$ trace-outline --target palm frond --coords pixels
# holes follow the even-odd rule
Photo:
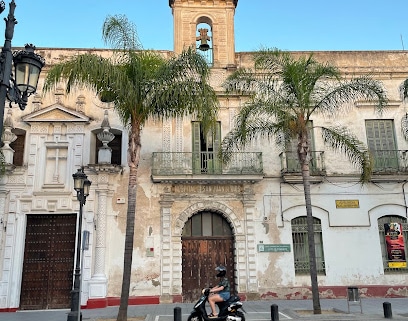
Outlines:
[[[408,141],[408,114],[406,114],[402,117],[401,122],[401,127],[402,133],[406,141],[407,139]]]
[[[402,100],[408,100],[408,77],[400,86],[399,91],[400,89],[400,95]]]
[[[138,50],[143,49],[142,45],[138,37],[135,24],[129,21],[125,15],[116,15],[112,16],[107,16],[104,22],[102,30],[103,38],[106,44],[110,45],[114,49],[125,50],[123,51],[132,50]]]
[[[348,129],[344,127],[339,126],[330,128],[326,127],[321,127],[322,135],[325,144],[327,144],[334,149],[339,150],[345,154],[348,157],[352,164],[356,165],[361,171],[360,180],[362,183],[366,182],[370,179],[373,167],[372,160],[368,151],[367,147],[352,134],[350,133]]]
[[[316,92],[314,96],[316,103],[314,110],[325,113],[332,114],[340,110],[344,107],[344,104],[361,100],[366,101],[375,102],[375,109],[380,115],[384,110],[388,103],[387,94],[381,82],[378,81],[367,76],[363,76],[346,81],[322,85],[320,88],[321,90]]]

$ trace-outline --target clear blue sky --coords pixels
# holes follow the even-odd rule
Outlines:
[[[274,47],[286,50],[408,50],[408,0],[341,0],[337,1],[321,0],[239,0],[235,16],[235,40],[236,51],[252,51],[264,47]],[[106,48],[101,38],[101,28],[106,15],[124,14],[136,25],[139,37],[145,49],[154,49],[173,50],[173,17],[167,0],[14,0],[17,5],[15,16],[18,22],[12,43],[13,47],[22,46],[26,43],[32,43],[38,47],[89,48]],[[7,16],[9,0],[5,0],[7,9],[2,13],[0,23],[0,43],[3,44],[5,24],[3,18]]]

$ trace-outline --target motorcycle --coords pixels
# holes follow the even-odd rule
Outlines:
[[[189,316],[187,321],[245,321],[245,317],[243,312],[246,312],[243,308],[243,304],[240,300],[240,297],[233,295],[226,301],[215,303],[218,307],[219,311],[218,317],[214,318],[208,317],[206,307],[206,303],[208,299],[210,293],[210,289],[209,288],[202,290],[202,295],[195,305],[194,304],[194,309]],[[242,311],[238,310],[241,309]]]

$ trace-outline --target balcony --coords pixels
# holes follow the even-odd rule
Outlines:
[[[152,177],[153,182],[175,182],[208,183],[212,181],[217,183],[230,182],[234,182],[239,183],[248,182],[252,183],[263,179],[263,173],[262,152],[251,152],[233,153],[231,160],[228,164],[223,164],[214,152],[200,152],[196,153],[182,152],[153,152]]]
[[[379,150],[371,152],[374,160],[371,182],[401,182],[408,179],[408,150]],[[295,152],[283,152],[280,154],[281,164],[281,174],[283,181],[290,183],[302,183],[301,169]],[[322,182],[326,173],[324,161],[324,151],[311,151],[310,167],[311,183],[317,183]]]
[[[303,181],[300,165],[298,159],[297,153],[290,151],[287,151],[280,153],[281,167],[281,176],[284,182],[291,183],[302,183]],[[310,171],[310,177],[311,183],[318,183],[322,182],[324,177],[326,173],[324,161],[324,151],[311,151],[310,156],[311,156],[309,165]]]
[[[371,151],[374,160],[373,169],[372,182],[398,181],[403,181],[407,180],[408,168],[408,150],[377,150],[375,151]]]

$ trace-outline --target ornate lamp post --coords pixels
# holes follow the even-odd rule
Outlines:
[[[67,321],[73,321],[82,320],[82,316],[80,310],[80,295],[81,273],[81,244],[82,224],[82,220],[83,206],[86,202],[86,199],[89,194],[91,183],[87,178],[87,176],[84,172],[84,168],[82,166],[77,172],[72,175],[74,180],[74,188],[77,193],[77,197],[80,206],[79,209],[78,227],[77,234],[76,262],[74,276],[74,281],[73,288],[71,292],[71,310],[68,316]]]
[[[17,22],[14,16],[14,11],[16,7],[14,0],[9,3],[9,13],[5,20],[6,24],[5,35],[5,42],[1,52],[0,63],[0,138],[3,131],[4,110],[6,98],[11,102],[17,103],[20,109],[24,110],[27,104],[28,97],[36,91],[39,77],[41,70],[45,63],[44,58],[34,53],[35,47],[31,44],[25,46],[25,50],[13,53],[11,51],[11,42],[14,32],[14,27]],[[5,2],[2,0],[0,2],[0,14],[5,10]],[[13,78],[12,66],[14,62],[14,72],[15,78]]]

